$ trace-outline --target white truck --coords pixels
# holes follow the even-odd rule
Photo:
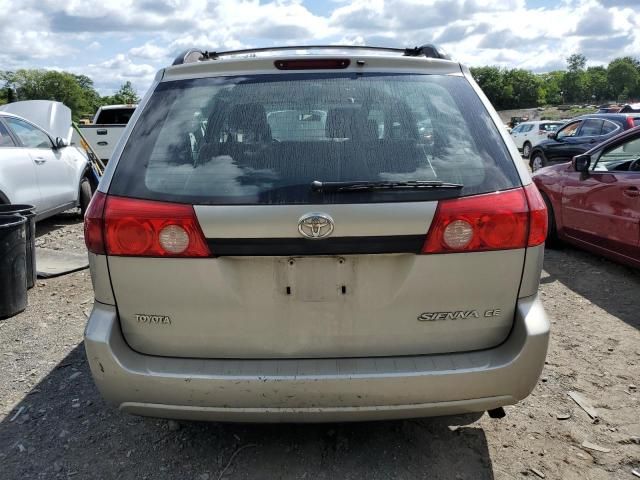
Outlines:
[[[81,132],[96,154],[101,159],[103,163],[107,163],[127,124],[136,109],[137,105],[133,104],[124,104],[122,105],[109,105],[100,107],[94,116],[92,123],[79,125]],[[75,138],[71,141],[77,144],[81,143],[79,138]],[[74,131],[74,137],[78,136]]]

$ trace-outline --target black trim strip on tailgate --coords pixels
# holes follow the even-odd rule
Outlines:
[[[419,253],[424,242],[426,235],[402,235],[400,236],[336,237],[317,240],[311,240],[300,238],[223,238],[206,239],[213,256],[278,256],[301,255],[336,255],[359,254],[410,253]]]

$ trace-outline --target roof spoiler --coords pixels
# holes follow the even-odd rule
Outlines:
[[[198,49],[188,49],[179,54],[171,65],[178,65],[202,61],[219,59],[222,56],[249,54],[278,51],[319,49],[326,50],[370,50],[374,51],[398,53],[404,56],[433,58],[451,60],[450,56],[440,48],[432,44],[426,44],[419,47],[407,48],[398,48],[367,46],[347,45],[318,45],[296,46],[270,47],[226,51],[202,51]]]

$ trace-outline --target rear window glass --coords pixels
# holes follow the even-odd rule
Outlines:
[[[95,124],[127,124],[133,114],[135,109],[130,107],[126,108],[121,108],[101,110],[96,120]]]
[[[601,133],[604,135],[609,134],[617,130],[619,127],[618,125],[612,122],[605,120],[603,124],[602,131]]]
[[[445,195],[476,194],[520,186],[518,175],[498,130],[470,85],[463,77],[427,75],[341,74],[290,74],[211,78],[165,82],[159,84],[134,128],[117,166],[110,188],[112,194],[199,204],[256,204],[335,203],[427,200]],[[311,181],[407,181],[411,180],[437,180],[465,184],[462,190],[439,192],[424,189],[326,193],[311,191]]]
[[[583,123],[582,127],[580,130],[579,136],[583,137],[590,136],[599,136],[601,133],[603,122],[603,120],[591,119],[586,119]]]

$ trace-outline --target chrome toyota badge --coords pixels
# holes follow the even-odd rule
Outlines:
[[[298,222],[298,232],[304,237],[310,239],[320,239],[330,236],[334,229],[334,221],[329,215],[321,213],[308,213],[301,217]]]

